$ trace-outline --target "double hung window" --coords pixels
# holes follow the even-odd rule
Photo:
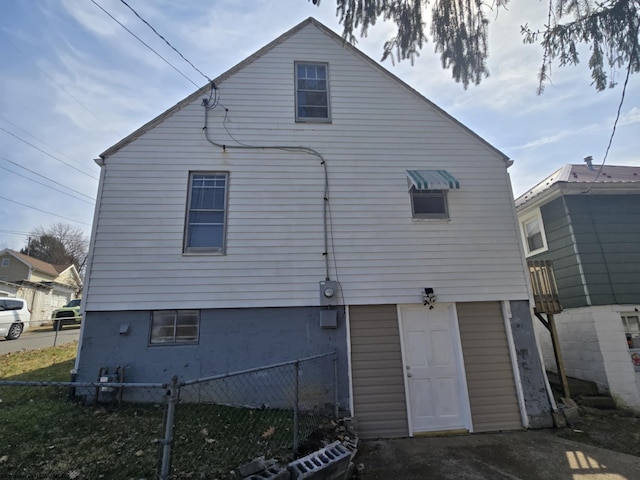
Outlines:
[[[191,173],[189,179],[189,187],[186,220],[184,248],[184,253],[224,253],[225,246],[226,206],[228,175],[224,173]]]
[[[543,252],[547,250],[545,234],[542,219],[539,210],[538,210],[521,220],[521,227],[526,254],[528,256]]]
[[[303,63],[295,62],[295,81],[296,121],[315,122],[330,122],[330,116],[328,74],[328,65],[321,63]]]

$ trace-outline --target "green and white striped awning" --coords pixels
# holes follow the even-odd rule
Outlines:
[[[460,189],[460,184],[458,179],[457,179],[446,170],[407,170],[406,172],[409,188],[412,186],[419,190],[439,190]]]

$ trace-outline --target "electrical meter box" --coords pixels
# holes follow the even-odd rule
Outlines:
[[[334,281],[326,280],[319,283],[320,305],[323,306],[338,306],[338,291],[339,287],[338,282]]]

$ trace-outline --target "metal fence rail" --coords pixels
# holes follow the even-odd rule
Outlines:
[[[122,478],[174,480],[185,478],[232,478],[238,466],[259,456],[272,457],[287,461],[311,448],[311,442],[337,414],[337,358],[334,352],[288,362],[181,382],[175,376],[170,384],[113,382],[68,382],[0,381],[0,479],[69,479]]]

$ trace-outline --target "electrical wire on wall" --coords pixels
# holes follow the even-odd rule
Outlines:
[[[331,248],[333,263],[336,279],[339,283],[335,253],[329,195],[329,181],[327,164],[323,155],[313,148],[302,146],[280,145],[252,145],[241,142],[234,137],[228,129],[226,125],[229,109],[219,103],[219,96],[217,86],[212,82],[212,90],[209,97],[204,99],[201,104],[205,109],[203,130],[207,141],[211,144],[219,148],[224,152],[230,149],[275,150],[290,152],[301,152],[318,158],[323,168],[324,176],[323,207],[323,222],[324,250],[323,254],[325,262],[325,280],[330,280],[329,267],[329,236],[331,236]],[[218,142],[210,138],[208,131],[209,116],[209,112],[215,109],[218,105],[223,106],[225,113],[222,125],[228,135],[236,144],[230,145]]]

